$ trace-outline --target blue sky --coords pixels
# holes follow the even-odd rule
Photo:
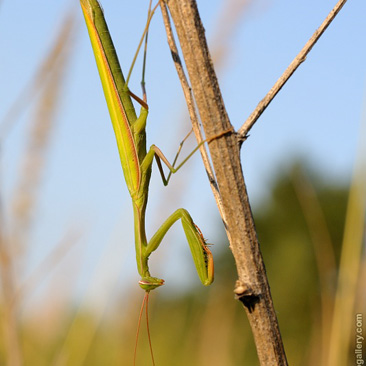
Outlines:
[[[78,26],[73,37],[74,45],[52,141],[47,157],[38,204],[34,213],[34,228],[28,248],[28,273],[58,242],[69,227],[79,228],[84,234],[80,243],[49,276],[49,284],[59,275],[72,282],[72,293],[79,294],[89,287],[90,276],[94,278],[90,291],[99,295],[110,288],[135,286],[138,279],[134,262],[133,233],[131,204],[124,182],[111,126],[86,29],[78,2],[36,0],[31,2],[3,0],[0,7],[0,43],[1,47],[0,78],[1,118],[33,74],[51,46],[66,12],[70,10],[76,13]],[[349,0],[337,17],[300,67],[253,128],[242,150],[243,168],[252,204],[265,203],[271,179],[297,157],[303,157],[327,178],[340,183],[349,182],[355,157],[365,92],[366,58],[365,38],[366,34],[366,3],[362,0]],[[239,128],[257,104],[265,95],[335,4],[335,0],[298,2],[287,0],[269,1],[261,0],[249,5],[231,38],[225,40],[226,53],[223,65],[217,72],[226,107],[234,127]],[[148,123],[148,145],[155,143],[170,157],[174,156],[177,146],[190,128],[179,83],[169,52],[159,9],[152,22],[149,43],[147,73],[147,89],[150,112]],[[153,176],[148,212],[148,236],[152,235],[161,222],[179,206],[188,209],[210,242],[215,243],[215,239],[222,231],[216,207],[198,154],[173,178],[170,187],[164,188],[155,169]],[[102,2],[122,68],[127,73],[146,19],[146,0]],[[167,279],[166,292],[196,280],[188,249],[183,242],[181,229],[177,226],[151,259],[152,274]],[[33,109],[32,104],[22,114],[2,145],[2,167],[3,193],[7,205],[13,188]],[[214,50],[221,46],[217,35],[228,23],[218,23],[227,0],[198,1],[210,48]],[[141,94],[139,88],[141,64],[137,65],[129,87],[137,94]]]

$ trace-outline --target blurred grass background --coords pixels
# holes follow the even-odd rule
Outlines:
[[[74,7],[63,18],[62,25],[29,81],[23,82],[7,108],[2,108],[0,130],[2,154],[0,202],[0,274],[1,278],[0,319],[0,365],[14,366],[23,365],[132,365],[137,320],[143,295],[136,283],[136,278],[123,272],[128,248],[111,251],[121,269],[98,296],[90,295],[112,262],[111,254],[104,247],[97,255],[97,264],[83,283],[79,283],[86,252],[94,249],[87,245],[92,235],[89,223],[71,212],[64,213],[71,221],[55,219],[52,228],[45,228],[42,219],[44,204],[44,181],[51,172],[47,167],[58,130],[59,116],[65,94],[69,93],[67,82],[77,43],[74,37],[80,27],[79,9]],[[365,293],[366,276],[365,253],[365,117],[363,119],[353,176],[340,181],[328,174],[326,169],[295,153],[283,163],[271,168],[274,173],[266,183],[266,198],[253,205],[256,224],[289,363],[295,365],[352,365],[354,354],[354,318],[356,313],[365,313],[366,302]],[[233,285],[236,279],[234,263],[218,217],[211,215],[209,225],[217,228],[213,246],[216,272],[214,285],[207,289],[190,280],[191,273],[170,270],[165,288],[150,294],[150,324],[157,365],[258,365],[250,329],[240,304],[233,300]],[[224,68],[229,53],[227,40],[234,37],[235,30],[245,17],[248,3],[232,1],[232,9],[222,13],[218,23],[232,25],[213,36],[217,63]],[[138,349],[138,364],[149,365],[150,359],[145,327],[143,323]],[[34,260],[40,250],[33,244],[48,230],[56,232],[57,244],[45,246],[40,259]],[[20,145],[16,145],[16,167],[7,154],[14,129],[23,135]],[[121,237],[128,234],[104,226],[104,245],[116,237],[119,247]],[[170,191],[161,193],[161,200],[180,205],[181,198]],[[128,226],[129,205],[125,204],[127,212],[113,218],[118,223],[124,219],[127,223],[123,230],[133,231]],[[185,246],[181,238],[173,239],[177,258],[189,253],[176,248]],[[161,266],[166,254],[154,259],[154,274]],[[66,201],[71,198],[57,186],[53,192]],[[13,170],[17,170],[11,183],[5,183]],[[188,183],[181,177],[178,183],[181,190]],[[107,195],[108,187],[99,193],[102,199]],[[86,169],[82,166],[76,173],[82,175]],[[158,208],[159,216],[166,213],[164,208]],[[118,171],[118,185],[123,175]],[[0,13],[7,8],[1,3]],[[180,279],[187,276],[187,285]],[[177,131],[178,139],[185,134]],[[29,268],[30,261],[38,264]],[[26,122],[18,122],[24,115]]]
[[[283,338],[290,363],[298,365],[327,364],[335,297],[338,289],[337,285],[349,189],[324,181],[319,173],[310,170],[299,160],[286,171],[281,172],[272,183],[270,204],[256,209],[254,214]],[[256,355],[250,329],[240,304],[233,300],[232,286],[235,280],[235,265],[229,251],[222,251],[215,259],[216,278],[214,286],[204,290],[198,285],[174,297],[157,291],[151,293],[150,312],[150,324],[157,363],[163,365],[257,365]],[[136,326],[142,295],[140,289],[131,286],[130,290],[100,312],[90,311],[87,305],[60,304],[48,303],[36,313],[24,316],[8,325],[15,326],[24,364],[37,365],[132,365]],[[365,260],[358,256],[360,269],[352,267],[357,276],[357,285],[352,294],[355,304],[353,310],[341,315],[342,321],[353,323],[355,312],[362,313],[365,308]],[[145,327],[143,323],[138,350],[138,364],[150,364],[149,353]],[[1,343],[1,364],[6,364],[6,337]],[[351,347],[353,339],[352,332],[348,351],[349,359],[346,364],[352,364],[353,351]],[[6,322],[5,302],[2,306],[2,323]],[[225,247],[229,244],[223,238],[215,244]],[[357,243],[352,242],[351,246],[357,253]]]

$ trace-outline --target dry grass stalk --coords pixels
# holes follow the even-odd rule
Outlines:
[[[342,247],[338,276],[337,290],[333,315],[333,320],[330,335],[330,342],[327,366],[342,366],[347,364],[351,341],[356,336],[352,331],[355,326],[355,307],[357,296],[358,280],[361,273],[362,253],[365,241],[366,205],[366,190],[365,147],[366,115],[363,121],[363,128],[360,134],[359,149],[350,190],[349,194]]]
[[[228,59],[228,55],[232,53],[229,48],[230,42],[234,37],[240,25],[242,24],[247,11],[253,0],[231,0],[223,2],[223,9],[219,12],[220,16],[215,27],[216,31],[210,43],[212,43],[212,57],[214,61],[216,70],[223,67],[223,66]]]
[[[321,303],[321,341],[319,347],[320,356],[317,360],[321,360],[320,364],[324,366],[327,356],[327,350],[329,346],[329,337],[332,319],[332,313],[334,305],[333,284],[335,282],[333,277],[336,272],[336,262],[334,248],[321,205],[317,197],[316,192],[308,176],[302,171],[298,171],[292,176],[293,185],[308,227],[313,246],[318,271]]]
[[[4,339],[6,351],[6,361],[8,366],[19,366],[23,364],[23,358],[19,335],[19,328],[17,311],[18,305],[14,300],[17,286],[19,270],[18,265],[24,258],[20,255],[24,247],[31,221],[31,214],[36,203],[36,193],[38,189],[43,166],[44,156],[49,145],[49,137],[55,117],[55,110],[66,68],[68,56],[68,50],[70,43],[70,36],[73,30],[74,18],[69,15],[66,19],[54,45],[46,60],[42,65],[31,84],[23,91],[8,114],[2,127],[2,133],[6,133],[8,127],[13,124],[14,110],[24,108],[24,102],[31,93],[36,95],[36,87],[40,86],[46,82],[44,92],[38,105],[37,111],[30,134],[29,142],[22,165],[18,186],[15,190],[12,201],[16,208],[13,212],[14,229],[10,239],[4,235],[5,227],[5,221],[1,220],[2,235],[0,242],[0,264],[3,307],[3,313]],[[2,139],[6,135],[2,134]]]

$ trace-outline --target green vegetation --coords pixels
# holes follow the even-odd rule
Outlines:
[[[322,300],[324,296],[334,298],[336,286],[336,271],[330,272],[319,271],[319,267],[329,266],[330,257],[339,258],[347,200],[347,188],[321,183],[316,175],[302,172],[300,164],[296,164],[288,172],[278,176],[273,184],[270,203],[255,209],[255,217],[276,308],[288,357],[290,364],[303,365],[317,364],[324,350],[321,339],[323,326],[328,327],[330,318],[324,322],[324,316],[331,313],[331,308],[323,309]],[[220,255],[216,256],[216,283],[212,288],[202,289],[199,285],[180,297],[166,297],[159,293],[151,299],[151,326],[157,363],[163,365],[257,365],[255,350],[248,323],[240,306],[234,299],[230,284],[235,284],[235,266],[227,244],[223,241],[217,244],[222,249]],[[51,318],[52,327],[47,326],[47,319],[32,319],[22,324],[22,344],[26,364],[40,366],[45,365],[126,365],[132,362],[136,325],[141,293],[136,291],[130,295],[128,300],[115,305],[113,310],[105,314],[102,319],[83,308],[76,313],[71,311],[67,314],[54,314],[57,320]],[[306,199],[312,209],[311,215],[316,216],[317,203],[324,214],[325,224],[316,235],[309,226],[299,195],[305,195],[304,183],[308,189]],[[315,246],[323,245],[314,239],[329,235],[320,231],[328,230],[332,245],[323,263],[317,263]],[[138,364],[149,364],[150,359],[145,329],[142,325],[142,336],[139,342],[138,353]],[[321,275],[326,278],[325,287]],[[311,188],[314,196],[308,195]]]

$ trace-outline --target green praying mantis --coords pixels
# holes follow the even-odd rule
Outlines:
[[[178,209],[165,221],[149,241],[147,241],[145,229],[145,215],[148,198],[148,193],[153,161],[155,159],[161,173],[164,185],[168,184],[171,173],[175,173],[187,160],[197,148],[176,168],[170,164],[160,150],[153,144],[147,152],[146,145],[146,126],[148,111],[148,107],[145,102],[130,92],[123,76],[113,43],[101,8],[97,0],[80,0],[92,45],[111,119],[117,142],[121,162],[125,179],[132,201],[134,216],[134,226],[137,268],[141,278],[139,282],[140,287],[148,292],[164,284],[164,280],[151,276],[148,264],[149,257],[159,246],[166,233],[176,221],[181,220],[182,224],[200,280],[206,286],[211,284],[213,280],[213,261],[211,252],[208,248],[200,231],[193,221],[189,213],[184,209]],[[137,100],[141,105],[140,115],[137,117],[131,97]],[[161,161],[163,161],[171,172],[166,180],[163,172]]]
[[[189,245],[199,278],[205,286],[210,285],[214,277],[214,268],[212,254],[206,244],[201,232],[194,223],[189,213],[184,208],[177,209],[161,226],[148,242],[145,229],[145,215],[148,198],[148,193],[153,161],[156,160],[164,185],[168,184],[171,174],[176,172],[192,155],[200,145],[180,164],[175,168],[175,162],[171,165],[159,149],[153,144],[147,152],[146,143],[146,126],[148,111],[148,107],[145,101],[140,99],[130,91],[122,73],[113,43],[101,8],[97,0],[80,0],[96,61],[115,134],[125,180],[132,199],[137,268],[141,277],[139,284],[148,297],[150,291],[164,284],[164,280],[150,275],[148,263],[149,257],[159,246],[166,233],[176,221],[180,219]],[[135,99],[141,106],[140,116],[137,117],[131,98]],[[161,161],[169,168],[169,176],[165,178]]]

